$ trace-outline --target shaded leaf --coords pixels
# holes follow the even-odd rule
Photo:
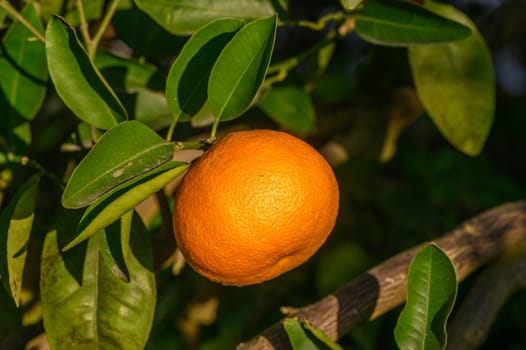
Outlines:
[[[129,275],[127,266],[128,262],[129,245],[129,241],[131,229],[131,222],[134,211],[132,210],[122,216],[120,220],[115,222],[96,234],[98,247],[101,255],[103,259],[115,276],[126,282],[130,282]]]
[[[172,65],[168,75],[166,86],[166,96],[170,110],[176,119],[181,121],[188,120],[197,113],[207,101],[209,77],[215,62],[225,46],[239,30],[243,25],[243,21],[236,19],[219,19],[208,24],[195,33],[188,41]]]
[[[42,254],[41,281],[40,285],[44,320],[44,325],[51,348],[58,349],[128,349],[132,350],[144,348],[150,331],[154,313],[156,297],[155,277],[152,268],[152,253],[148,236],[140,220],[136,218],[131,231],[128,267],[131,282],[127,283],[116,277],[102,260],[95,237],[72,250],[61,254],[62,244],[69,239],[71,232],[64,228],[51,232],[46,236]]]
[[[236,0],[224,1],[202,0],[174,0],[169,2],[161,0],[135,0],[135,3],[139,8],[150,16],[158,23],[171,33],[185,35],[190,34],[197,30],[211,21],[222,17],[239,18],[248,20],[271,15],[275,13],[271,0]]]
[[[407,46],[412,45],[454,41],[466,38],[470,35],[470,29],[459,23],[440,16],[432,12],[427,10],[421,6],[408,1],[398,0],[367,0],[361,10],[356,16],[356,32],[364,39],[375,44],[399,46]]]
[[[469,155],[474,156],[480,153],[487,138],[493,122],[495,107],[495,77],[490,53],[483,39],[474,24],[463,14],[450,5],[428,2],[430,9],[462,23],[471,28],[472,36],[464,40],[446,44],[421,47],[409,47],[409,59],[412,72],[418,94],[426,110],[439,130],[449,142],[461,151]]]
[[[430,244],[422,249],[413,259],[410,265],[407,278],[407,302],[399,318],[394,332],[397,345],[401,349],[419,349],[423,350],[444,349],[446,342],[446,323],[455,301],[457,290],[456,272],[448,256],[436,245]]]
[[[160,190],[167,184],[185,171],[189,166],[185,163],[172,161],[137,177],[113,189],[87,208],[77,227],[77,236],[64,249],[69,249],[88,238],[117,220],[127,212],[134,208],[152,194]]]
[[[126,111],[111,88],[91,61],[81,44],[72,26],[59,17],[53,16],[49,21],[46,31],[46,52],[49,72],[58,94],[75,115],[89,124],[101,129],[109,129],[127,118]]]
[[[241,114],[248,108],[262,84],[265,77],[272,54],[276,32],[277,16],[272,16],[251,22],[241,29],[226,46],[219,56],[211,72],[208,84],[208,95],[210,107],[215,117],[221,120],[232,120]]]
[[[126,121],[107,131],[74,170],[67,184],[62,197],[62,205],[67,208],[80,208],[90,204],[111,189],[140,174],[144,173],[169,161],[173,155],[173,146],[149,128],[137,121]]]
[[[125,102],[131,102],[130,109],[131,107],[131,113],[136,120],[139,121],[154,130],[159,130],[171,124],[173,117],[168,107],[166,97],[163,93],[154,91],[144,88],[136,88],[131,96],[129,101]]]
[[[164,79],[158,70],[156,66],[147,62],[143,62],[129,58],[127,59],[113,55],[112,53],[99,49],[95,58],[95,63],[110,85],[118,92],[117,88],[124,89],[128,92],[132,92],[139,88],[148,88],[152,90],[159,91],[164,89]]]
[[[116,31],[116,36],[126,44],[133,52],[133,57],[152,58],[156,61],[159,59],[173,59],[180,51],[187,39],[187,36],[177,36],[167,31],[157,23],[148,15],[133,5],[131,0],[120,0],[118,9],[112,19],[112,28]]]
[[[284,87],[274,87],[263,97],[258,106],[272,119],[284,128],[300,134],[308,134],[312,129],[316,118],[314,108],[309,94],[299,87],[293,86],[288,86]]]
[[[0,217],[0,275],[5,288],[13,299],[16,305],[20,306],[20,301],[23,275],[27,252],[27,248],[33,223],[36,198],[40,179],[38,175],[33,175],[18,191],[16,195],[5,209],[1,212]]]
[[[34,34],[18,21],[15,21],[9,28],[2,40],[0,51],[0,111],[2,111],[3,126],[0,131],[17,151],[22,153],[31,140],[31,134],[28,122],[32,120],[42,105],[46,91],[47,69],[44,44],[35,38]],[[33,4],[29,3],[25,7],[20,14],[42,34],[44,30]]]
[[[172,120],[172,116],[169,110],[166,98],[164,94],[165,80],[156,67],[151,64],[131,59],[124,59],[102,50],[98,50],[95,61],[97,66],[118,95],[127,111],[130,118],[139,121],[154,130],[159,130],[169,125]]]
[[[75,26],[81,25],[78,12],[77,1],[75,0],[41,0],[39,2],[43,16],[46,20],[56,13],[64,17],[67,21]],[[104,2],[103,0],[92,0],[88,1],[83,1],[82,4],[86,20],[89,21],[98,20],[101,16],[103,8]]]

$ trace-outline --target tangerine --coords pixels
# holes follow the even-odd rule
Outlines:
[[[178,247],[192,268],[212,281],[227,285],[241,286],[260,283],[278,276],[302,264],[320,248],[334,227],[338,211],[339,197],[338,185],[332,169],[322,155],[306,142],[284,132],[268,130],[251,130],[231,133],[218,141],[193,164],[183,178],[176,192],[174,204],[174,231]]]

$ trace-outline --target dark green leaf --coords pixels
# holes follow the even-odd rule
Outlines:
[[[49,72],[56,89],[59,95],[67,106],[73,111],[75,115],[89,124],[101,129],[108,129],[127,118],[126,111],[111,88],[91,61],[81,45],[73,28],[61,18],[55,16],[50,19],[46,31],[46,52]]]
[[[400,316],[394,332],[397,345],[401,349],[414,349],[427,350],[444,349],[446,342],[446,323],[455,301],[457,290],[456,272],[448,256],[436,245],[430,244],[421,250],[413,259],[409,268],[407,280],[407,302]]]
[[[45,240],[42,255],[41,279],[40,283],[44,325],[51,348],[85,350],[100,349],[115,349],[130,350],[143,349],[148,337],[153,319],[156,297],[155,277],[152,268],[152,254],[148,235],[139,219],[135,217],[131,233],[128,266],[130,282],[125,282],[118,278],[102,260],[95,237],[71,251],[61,253],[64,242],[69,241],[71,232],[65,226],[48,234]]]
[[[472,29],[472,36],[467,39],[447,44],[417,47],[411,47],[408,52],[413,76],[418,94],[426,110],[438,128],[447,140],[462,152],[473,156],[479,154],[487,138],[493,122],[495,107],[495,78],[490,53],[483,39],[475,26],[467,17],[450,5],[428,2],[430,9],[464,24]]]
[[[271,118],[286,129],[301,134],[308,134],[312,129],[316,118],[314,108],[309,95],[302,88],[293,86],[285,87],[274,87],[263,97],[258,106]]]
[[[160,190],[167,184],[185,171],[189,166],[185,163],[177,162],[173,161],[163,165],[114,188],[94,203],[87,208],[77,227],[77,235],[73,241],[69,242],[65,249],[69,249],[88,238],[117,220],[127,212],[134,208],[152,194]]]
[[[131,229],[131,225],[134,211],[132,210],[122,216],[120,220],[115,222],[96,234],[98,246],[103,259],[115,276],[126,282],[130,282],[128,269],[127,267],[129,252],[129,241]]]
[[[421,6],[404,0],[367,0],[361,11],[356,15],[356,31],[361,37],[370,42],[383,45],[404,46],[453,41],[463,39],[469,36],[470,32],[469,28],[457,22],[447,19],[427,10]]]
[[[208,85],[208,95],[210,107],[215,117],[221,120],[231,120],[243,113],[250,105],[262,84],[265,77],[272,54],[276,32],[277,16],[272,16],[251,22],[241,29],[226,46],[219,56],[210,74]]]
[[[136,121],[128,121],[120,124],[106,132],[75,169],[66,186],[62,199],[62,204],[67,208],[80,208],[90,204],[111,189],[140,174],[144,173],[169,161],[173,155],[173,146],[147,127]]]
[[[128,92],[133,92],[138,88],[148,88],[152,90],[159,91],[164,89],[164,79],[155,66],[146,62],[142,62],[132,59],[127,59],[116,56],[106,51],[98,49],[95,61],[95,63],[112,87],[117,88],[124,89]]]
[[[34,175],[18,191],[16,195],[5,209],[1,212],[0,217],[0,274],[4,286],[13,299],[16,305],[19,306],[20,301],[23,275],[27,252],[27,247],[29,240],[33,222],[35,205],[39,181],[39,175]]]
[[[160,59],[173,59],[180,51],[187,39],[187,36],[176,36],[164,29],[145,13],[132,4],[132,0],[121,0],[117,11],[112,18],[112,28],[116,31],[116,36],[128,46],[132,51],[134,57],[151,58],[157,61]]]
[[[141,62],[131,59],[125,59],[111,54],[105,51],[98,50],[95,62],[97,66],[116,92],[127,110],[130,117],[146,125],[154,130],[159,130],[169,125],[172,120],[172,116],[168,108],[167,101],[164,94],[165,80],[155,66],[146,62]]]
[[[225,46],[239,30],[243,25],[243,21],[236,19],[219,19],[208,24],[195,33],[188,41],[172,65],[167,79],[166,90],[166,96],[170,110],[176,119],[183,121],[188,120],[199,112],[207,100],[209,77],[213,66]]]
[[[47,71],[45,48],[43,43],[35,39],[35,35],[17,20],[9,28],[2,40],[0,51],[0,110],[2,114],[3,126],[0,132],[5,134],[6,138],[15,149],[21,153],[30,142],[31,135],[28,122],[32,120],[42,105],[46,91]],[[44,30],[35,9],[34,4],[29,3],[20,14],[42,34]]]
[[[248,20],[271,15],[275,13],[271,0],[236,0],[224,1],[202,0],[175,0],[171,1],[155,0],[135,0],[136,5],[167,30],[175,34],[186,35],[192,33],[213,20],[224,17],[235,18],[239,18]]]

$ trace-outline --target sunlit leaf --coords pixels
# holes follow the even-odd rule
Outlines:
[[[156,297],[155,277],[152,268],[152,253],[147,233],[139,219],[135,218],[131,232],[128,268],[130,279],[128,283],[116,277],[101,257],[95,237],[70,251],[62,253],[63,244],[71,239],[71,225],[63,225],[56,231],[50,232],[45,239],[42,255],[41,280],[40,286],[45,330],[52,349],[115,349],[132,350],[144,348],[150,331],[154,313]]]
[[[240,115],[248,108],[262,84],[266,74],[273,50],[276,32],[277,16],[272,16],[251,22],[241,29],[226,46],[219,56],[211,72],[208,84],[208,95],[210,107],[216,118],[223,120],[230,120]]]
[[[287,129],[300,134],[306,134],[310,132],[313,127],[316,118],[313,104],[308,93],[299,87],[290,86],[284,87],[273,87],[262,99],[258,105],[269,117],[282,126]]]
[[[338,343],[333,340],[325,333],[319,329],[313,326],[308,322],[304,322],[303,324],[305,328],[309,331],[329,349],[332,350],[343,350],[343,349]]]
[[[71,176],[67,184],[62,197],[62,204],[67,208],[80,208],[90,204],[111,189],[140,174],[144,173],[169,161],[173,155],[173,146],[153,131],[144,125],[136,121],[126,121],[107,131],[79,164]]]
[[[343,348],[333,341],[326,335],[324,333],[308,324],[302,324],[295,318],[287,318],[283,323],[293,350],[340,350]],[[312,333],[313,329],[316,334]]]
[[[464,40],[446,44],[409,48],[409,56],[411,68],[418,94],[426,110],[440,131],[448,141],[461,151],[472,156],[479,154],[487,138],[493,122],[495,107],[495,77],[490,53],[483,39],[475,26],[467,17],[450,5],[428,2],[430,9],[444,16],[449,17],[470,27],[472,31],[472,36]]]
[[[171,1],[155,0],[135,0],[135,4],[146,13],[167,30],[175,34],[190,34],[213,20],[226,17],[233,18],[239,18],[248,20],[271,15],[275,13],[272,0],[234,0],[224,1],[202,0],[175,0]]]
[[[19,306],[20,302],[23,275],[27,252],[27,248],[33,223],[36,198],[38,189],[39,179],[39,175],[33,175],[18,191],[16,195],[5,209],[0,213],[0,275],[4,286],[13,299],[16,305]]]
[[[446,342],[446,323],[455,301],[457,290],[456,272],[448,256],[436,245],[430,244],[421,250],[413,259],[410,265],[407,278],[407,299],[406,304],[400,316],[394,332],[397,345],[401,349],[429,350],[444,349]]]
[[[17,20],[9,27],[2,40],[0,54],[0,110],[2,114],[3,125],[0,129],[13,148],[22,153],[31,140],[31,134],[28,122],[32,120],[42,105],[46,91],[47,69],[44,44],[35,38],[34,34]],[[20,13],[36,30],[43,34],[44,30],[33,4],[29,2]]]
[[[347,10],[352,10],[356,8],[357,6],[361,4],[363,0],[340,0],[340,2],[343,8]]]
[[[69,249],[74,246],[100,231],[118,219],[127,212],[134,208],[152,194],[158,191],[171,181],[188,169],[188,164],[179,162],[170,162],[163,165],[114,188],[94,203],[87,208],[77,227],[77,235],[73,241],[69,242],[65,249]]]
[[[459,23],[440,16],[420,6],[409,1],[397,0],[367,0],[362,8],[356,16],[356,33],[366,40],[375,44],[401,46],[407,46],[411,45],[453,41],[463,39],[470,35],[470,29]]]
[[[208,84],[210,73],[219,55],[227,44],[243,25],[243,21],[236,19],[220,19],[210,23],[195,33],[188,41],[172,65],[168,75],[166,86],[166,96],[170,110],[176,119],[182,121],[187,120],[198,113],[206,102],[208,93]]]
[[[126,111],[111,88],[91,61],[81,44],[72,26],[59,17],[55,16],[50,19],[46,31],[46,51],[49,73],[59,95],[67,106],[73,111],[75,115],[89,124],[101,129],[109,129],[127,118]]]

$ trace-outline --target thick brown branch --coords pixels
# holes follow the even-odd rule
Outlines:
[[[404,302],[406,275],[410,261],[416,253],[426,243],[423,243],[389,259],[366,272],[318,302],[295,311],[293,315],[312,324],[326,333],[333,339],[337,339],[346,334],[355,326],[365,321],[374,319]],[[526,200],[503,205],[483,213],[467,221],[457,228],[433,241],[444,250],[453,261],[460,282],[481,265],[494,258],[526,237]],[[286,349],[291,348],[281,322],[278,322],[247,343],[239,344],[237,350],[256,349]]]

